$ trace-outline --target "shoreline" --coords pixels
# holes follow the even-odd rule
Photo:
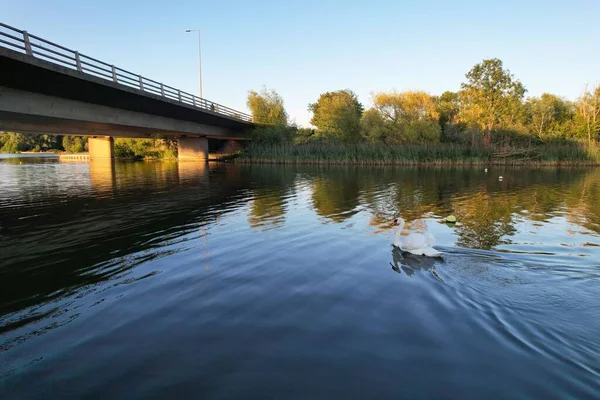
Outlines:
[[[234,161],[237,164],[251,164],[274,165],[326,165],[349,166],[450,166],[508,166],[557,167],[600,167],[600,162],[555,161],[540,162],[540,161],[477,161],[403,161],[378,162],[368,161],[315,161],[263,159],[264,160],[256,160],[239,158]]]
[[[301,144],[285,143],[275,144],[255,143],[242,153],[234,162],[239,163],[274,164],[351,165],[447,166],[600,166],[600,144],[589,145],[581,143],[527,146],[495,146],[487,147],[439,143],[434,145],[387,145],[376,143],[345,144],[341,143],[305,143]]]
[[[475,160],[471,161],[451,160],[417,161],[406,160],[380,161],[334,160],[304,160],[268,158],[259,158],[245,157],[243,153],[234,156],[230,154],[225,156],[221,155],[210,157],[208,161],[249,165],[249,164],[262,165],[289,165],[352,166],[363,167],[383,166],[441,167],[499,166],[532,167],[600,167],[600,162],[596,161],[545,161],[523,160],[497,160],[487,161]],[[22,152],[20,153],[5,153],[16,157],[20,155],[29,156],[55,157],[66,160],[71,159],[76,160],[89,159],[89,153],[65,153],[43,152]],[[178,162],[178,158],[167,158],[147,157],[143,158],[115,157],[114,161],[134,162],[138,161],[165,162]]]

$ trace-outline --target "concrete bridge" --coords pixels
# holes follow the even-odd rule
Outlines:
[[[114,137],[145,138],[161,136],[178,138],[179,159],[208,160],[208,139],[222,139],[234,141],[247,140],[247,131],[253,126],[251,116],[130,72],[4,24],[0,23],[0,130],[13,131],[24,133],[49,133],[88,136],[90,159],[114,158]]]

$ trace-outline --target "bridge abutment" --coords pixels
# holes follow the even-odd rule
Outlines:
[[[208,139],[205,137],[180,137],[178,140],[178,156],[179,160],[204,161],[208,161],[209,154],[208,143]]]
[[[90,159],[114,159],[114,137],[90,137],[88,140],[88,148]]]

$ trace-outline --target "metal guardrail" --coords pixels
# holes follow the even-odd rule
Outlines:
[[[29,56],[44,60],[117,83],[149,93],[153,94],[188,105],[248,122],[253,118],[249,115],[235,110],[147,78],[85,55],[24,31],[0,22],[0,46],[21,52]]]

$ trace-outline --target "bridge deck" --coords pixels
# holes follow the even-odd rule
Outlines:
[[[5,24],[0,23],[0,46],[2,57],[16,60],[22,63],[26,63],[90,81],[96,84],[101,84],[139,95],[148,95],[152,98],[158,98],[163,101],[206,111],[210,114],[229,117],[236,120],[251,122],[251,116],[216,103],[182,91],[91,57]],[[25,75],[27,71],[23,71],[21,75]]]

